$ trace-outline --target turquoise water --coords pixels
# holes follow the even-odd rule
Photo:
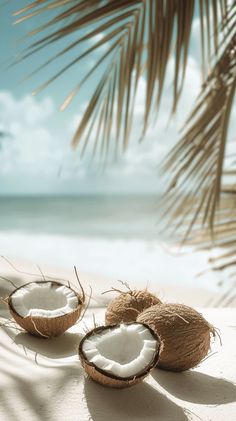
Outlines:
[[[150,196],[83,196],[81,197],[18,197],[0,198],[0,254],[10,258],[22,258],[38,264],[46,264],[67,267],[78,266],[81,271],[97,274],[114,279],[149,281],[176,284],[180,285],[214,287],[215,283],[215,275],[208,272],[206,276],[196,279],[196,274],[208,267],[209,252],[193,253],[189,249],[182,257],[171,243],[167,244],[163,236],[159,234],[161,223],[158,213],[158,197]]]
[[[60,234],[74,236],[82,236],[114,238],[123,238],[158,239],[158,229],[157,225],[158,219],[157,211],[158,198],[153,196],[82,196],[78,197],[20,197],[0,198],[0,231],[10,231],[30,233],[32,232],[50,234]]]

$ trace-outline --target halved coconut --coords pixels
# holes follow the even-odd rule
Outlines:
[[[31,282],[18,288],[12,292],[8,298],[8,304],[11,314],[17,323],[28,332],[34,335],[47,338],[57,336],[63,333],[77,321],[81,313],[84,303],[84,294],[80,295],[70,287],[55,281],[39,281],[35,282]]]
[[[151,329],[146,325],[135,322],[113,326],[115,325],[97,327],[86,334],[79,346],[79,355],[82,365],[89,376],[97,382],[105,386],[120,388],[128,387],[136,384],[144,378],[157,363],[159,356],[161,342],[159,336]]]

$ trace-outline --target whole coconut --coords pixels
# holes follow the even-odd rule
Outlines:
[[[146,309],[152,306],[161,304],[161,301],[153,294],[145,290],[138,291],[134,290],[130,290],[122,293],[110,302],[107,308],[105,316],[105,321],[106,325],[110,325],[123,323],[127,323],[136,321],[137,317],[141,313]]]
[[[163,342],[163,348],[157,366],[160,368],[173,371],[182,371],[187,370],[199,364],[208,353],[210,346],[211,333],[215,337],[215,330],[213,326],[206,321],[202,315],[192,308],[188,306],[180,304],[160,304],[147,309],[137,317],[138,323],[144,323],[151,327],[160,337]]]

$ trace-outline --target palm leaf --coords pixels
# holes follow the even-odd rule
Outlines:
[[[32,77],[38,72],[63,56],[65,65],[33,92],[36,93],[45,88],[73,66],[78,66],[81,61],[103,45],[109,43],[109,50],[100,55],[97,63],[83,80],[79,80],[73,91],[68,94],[62,106],[62,110],[67,106],[85,83],[89,83],[90,77],[97,73],[101,65],[106,67],[92,96],[73,139],[73,146],[83,143],[83,152],[87,148],[87,144],[95,138],[93,150],[98,151],[98,134],[102,133],[101,145],[100,150],[106,157],[109,153],[112,128],[115,133],[113,146],[116,151],[126,149],[130,137],[135,100],[140,78],[143,74],[146,80],[146,91],[144,108],[142,138],[144,137],[151,118],[160,106],[169,58],[174,54],[175,66],[173,80],[173,102],[172,111],[175,112],[182,91],[186,68],[194,11],[197,6],[200,10],[203,68],[207,68],[206,64],[211,53],[211,38],[214,34],[214,51],[218,52],[218,34],[221,30],[219,22],[229,22],[228,15],[230,11],[225,0],[214,1],[212,8],[210,0],[171,0],[167,1],[137,0],[41,0],[32,2],[14,13],[17,17],[16,24],[39,15],[45,16],[45,22],[28,33],[26,38],[45,33],[22,52],[17,62],[29,59],[36,53],[52,45],[57,46],[64,39],[68,45],[50,57],[27,77]],[[83,44],[84,52],[66,63],[67,53]],[[94,43],[94,36],[102,32],[105,37]],[[77,35],[77,39],[71,43],[69,35]],[[84,29],[90,29],[89,33],[84,33]],[[88,41],[92,41],[92,46],[88,46]]]
[[[214,304],[224,306],[232,305],[236,300],[235,288],[236,284],[236,249],[235,245],[236,229],[236,218],[235,214],[236,202],[235,165],[225,169],[226,161],[225,153],[229,123],[236,86],[236,3],[234,2],[229,10],[227,18],[223,19],[222,28],[224,34],[221,42],[217,45],[219,57],[204,84],[195,106],[186,123],[182,137],[169,154],[163,165],[164,170],[171,174],[171,180],[169,188],[163,200],[163,218],[167,213],[166,225],[173,227],[170,233],[197,250],[217,248],[223,250],[209,260],[213,271],[224,272],[229,285]],[[223,183],[223,175],[230,179],[228,184]],[[223,47],[226,41],[227,46]]]
[[[195,107],[186,123],[183,136],[171,151],[163,165],[163,170],[171,173],[171,181],[169,190],[164,200],[164,208],[171,209],[168,215],[169,219],[167,223],[174,219],[179,219],[180,214],[190,217],[189,225],[185,238],[189,235],[196,219],[200,216],[203,227],[208,226],[213,232],[215,214],[220,201],[222,177],[229,121],[236,87],[236,29],[233,30],[230,41],[215,64],[203,87]],[[198,205],[196,209],[196,200]]]

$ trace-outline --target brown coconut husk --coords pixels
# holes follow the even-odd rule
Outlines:
[[[77,292],[69,286],[66,286],[74,292],[78,299],[78,306],[75,310],[70,313],[66,314],[56,317],[51,318],[41,317],[30,317],[32,316],[23,317],[16,312],[12,303],[12,297],[15,292],[21,288],[22,288],[26,285],[23,285],[13,291],[9,296],[7,300],[8,306],[11,314],[14,319],[17,323],[21,327],[28,332],[36,336],[43,338],[47,338],[59,336],[67,330],[77,322],[79,318],[84,307],[85,297],[83,289],[81,294]],[[56,286],[63,286],[64,284],[54,281],[34,281],[27,284],[34,283],[50,283]]]
[[[209,351],[210,347],[211,336],[216,334],[215,328],[210,324],[205,319],[199,312],[188,306],[180,304],[163,304],[154,306],[146,310],[138,316],[137,321],[148,325],[158,334],[163,342],[163,348],[157,366],[160,368],[173,371],[182,371],[187,370],[196,366],[206,357]]]
[[[116,324],[133,322],[137,320],[138,315],[148,308],[152,306],[161,304],[160,298],[146,290],[131,290],[127,284],[124,284],[128,287],[128,291],[124,292],[118,290],[114,288],[111,290],[119,292],[119,296],[118,296],[110,302],[107,308],[105,316],[105,324],[108,325]]]
[[[117,327],[113,325],[109,325],[97,327],[88,332],[83,338],[79,346],[78,352],[81,363],[85,371],[91,379],[92,378],[95,382],[107,387],[118,388],[123,388],[130,387],[139,383],[145,378],[156,365],[158,361],[161,348],[161,341],[159,336],[148,326],[142,323],[144,326],[150,330],[154,338],[157,342],[157,351],[154,357],[150,362],[146,369],[139,372],[134,376],[125,378],[114,375],[98,367],[93,363],[88,361],[86,356],[83,351],[83,345],[84,341],[95,334],[98,334],[103,331],[107,329],[111,329]]]

